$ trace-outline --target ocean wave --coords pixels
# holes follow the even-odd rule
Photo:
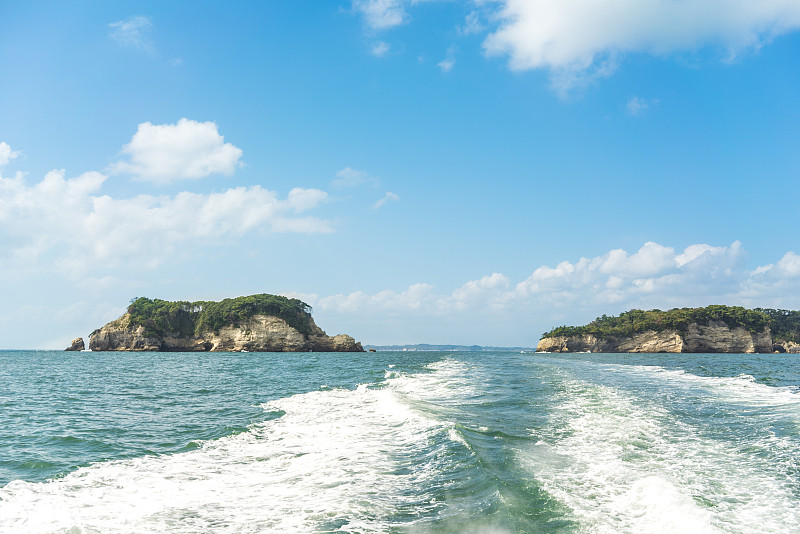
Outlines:
[[[582,525],[581,531],[596,533],[639,532],[718,532],[783,533],[791,525],[800,524],[800,511],[795,494],[798,480],[775,461],[797,456],[797,444],[792,445],[788,456],[772,444],[760,442],[758,436],[750,436],[753,450],[744,450],[741,443],[714,436],[679,417],[661,400],[679,392],[663,387],[660,394],[650,398],[635,395],[623,388],[593,383],[563,375],[552,378],[560,391],[551,408],[550,428],[539,432],[536,443],[520,453],[520,461],[547,492],[567,506],[570,515]],[[707,380],[703,382],[728,387],[741,394],[741,384],[753,383],[743,376],[729,380]],[[668,376],[687,378],[681,374],[665,371]],[[663,371],[646,368],[647,373]]]
[[[97,463],[45,483],[12,482],[0,489],[0,531],[27,532],[312,532],[318,531],[383,532],[395,525],[409,527],[436,516],[449,506],[442,498],[455,483],[453,475],[472,454],[452,423],[427,416],[405,401],[411,391],[419,391],[448,390],[450,373],[433,368],[428,374],[389,377],[383,388],[362,384],[354,390],[329,389],[290,396],[261,406],[272,418],[250,426],[246,432],[201,443],[200,448],[186,452]],[[423,382],[412,387],[416,378]]]

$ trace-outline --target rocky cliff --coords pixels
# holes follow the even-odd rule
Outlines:
[[[659,310],[632,310],[616,316],[601,316],[585,326],[573,327],[558,327],[543,335],[537,346],[537,351],[547,352],[680,353],[751,353],[800,352],[799,336],[800,312],[765,309],[748,310],[743,308],[713,305],[702,308],[688,308],[674,309],[663,312]]]
[[[591,352],[624,353],[745,353],[790,352],[785,349],[781,350],[774,344],[768,328],[761,332],[753,333],[743,327],[732,327],[720,322],[713,322],[703,325],[692,322],[685,333],[672,330],[659,331],[649,330],[626,336],[612,336],[600,338],[590,334],[545,337],[540,340],[537,346],[537,351],[550,352]]]
[[[135,302],[124,315],[98,329],[91,335],[89,347],[93,351],[173,351],[177,352],[212,351],[289,352],[364,352],[361,344],[348,335],[329,336],[315,324],[310,315],[304,316],[302,322],[292,327],[286,319],[264,313],[254,313],[237,316],[227,324],[213,328],[195,328],[202,306],[197,303],[165,303],[173,306],[172,316],[152,318],[148,316],[142,317],[142,306],[135,307]],[[182,328],[158,327],[161,323],[182,325]],[[186,328],[187,321],[192,328]]]

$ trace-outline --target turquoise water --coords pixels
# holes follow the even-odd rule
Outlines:
[[[635,355],[396,352],[356,354],[178,353],[76,353],[37,351],[0,351],[0,532],[297,532],[498,533],[789,532],[800,526],[800,365],[792,355]]]

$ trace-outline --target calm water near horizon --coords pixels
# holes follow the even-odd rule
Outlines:
[[[251,353],[76,353],[56,351],[0,351],[0,532],[71,533],[173,532],[406,533],[596,533],[685,532],[786,533],[800,526],[800,356],[725,354],[523,354],[503,352]]]

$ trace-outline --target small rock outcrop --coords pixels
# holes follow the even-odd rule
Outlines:
[[[795,342],[789,341],[775,341],[773,344],[773,352],[778,353],[800,353],[800,344]]]
[[[74,339],[69,347],[64,350],[66,351],[80,351],[85,350],[85,346],[84,341],[82,337],[77,337],[79,338]]]
[[[177,303],[139,299],[130,305],[127,313],[92,333],[89,346],[92,351],[146,351],[179,352],[218,351],[245,352],[364,352],[361,344],[348,335],[329,336],[315,324],[309,313],[307,305],[271,295],[258,295],[251,297],[242,297],[217,303]],[[245,313],[234,316],[232,311],[240,310],[248,303],[275,303],[296,306],[285,315],[297,325],[291,326],[287,319],[265,313]],[[204,321],[211,321],[220,316],[231,317],[227,324],[205,327]],[[211,309],[216,316],[209,312],[207,317],[201,317],[204,309]],[[223,308],[224,314],[216,313]]]

